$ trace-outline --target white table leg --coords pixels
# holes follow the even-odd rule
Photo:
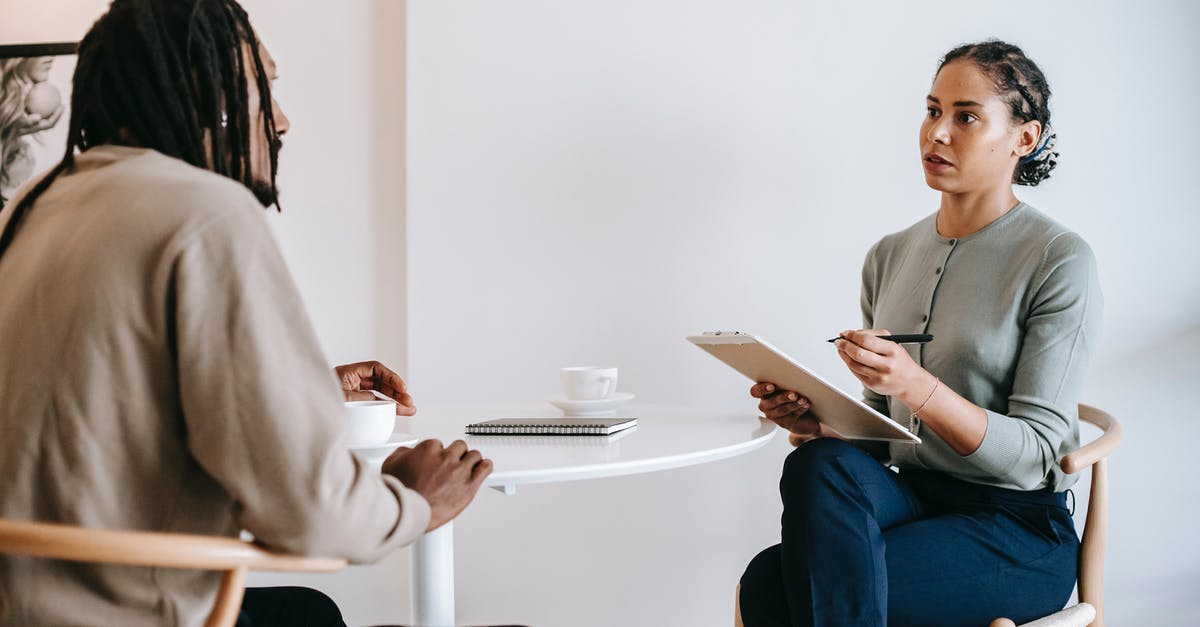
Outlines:
[[[454,627],[455,621],[453,554],[453,536],[452,521],[421,537],[414,546],[412,563],[413,567],[412,580],[414,625],[421,627]]]

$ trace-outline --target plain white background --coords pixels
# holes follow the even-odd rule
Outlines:
[[[1126,424],[1127,440],[1112,461],[1113,503],[1107,594],[1112,624],[1174,624],[1199,610],[1200,552],[1187,532],[1200,514],[1190,452],[1198,432],[1190,391],[1200,373],[1192,356],[1200,349],[1200,215],[1190,181],[1200,169],[1200,123],[1191,112],[1200,94],[1200,7],[1192,3],[1013,2],[922,7],[876,1],[845,5],[761,1],[408,2],[325,3],[248,0],[246,7],[281,68],[277,96],[294,123],[283,154],[284,213],[273,223],[332,363],[381,355],[404,370],[418,402],[538,400],[554,394],[558,366],[592,363],[620,366],[623,388],[648,401],[740,408],[753,415],[745,383],[681,339],[701,330],[740,329],[762,334],[848,388],[853,383],[822,339],[858,324],[858,272],[868,245],[936,210],[938,196],[924,186],[916,145],[924,98],[939,56],[958,43],[996,36],[1021,44],[1048,73],[1062,159],[1053,179],[1017,194],[1081,233],[1096,250],[1106,299],[1105,333],[1085,399],[1111,409]],[[734,584],[750,556],[778,539],[777,471],[789,447],[781,440],[747,457],[646,476],[524,488],[515,497],[483,492],[457,525],[458,615],[465,625],[516,621],[545,626],[728,625]],[[329,578],[256,578],[319,585],[340,601],[351,624],[405,621],[409,607],[407,550]],[[105,4],[1,0],[3,43],[77,37]]]

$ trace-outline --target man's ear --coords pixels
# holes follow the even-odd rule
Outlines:
[[[1030,155],[1037,150],[1038,145],[1041,138],[1042,124],[1036,120],[1031,120],[1018,126],[1017,144],[1014,148],[1013,153],[1016,157],[1022,158]]]

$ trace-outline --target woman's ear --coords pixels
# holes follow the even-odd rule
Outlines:
[[[1022,124],[1017,127],[1017,143],[1014,149],[1013,154],[1019,158],[1027,157],[1036,151],[1041,138],[1042,124],[1036,120],[1032,120]]]

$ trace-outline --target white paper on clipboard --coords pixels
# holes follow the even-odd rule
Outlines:
[[[921,439],[901,425],[830,383],[764,340],[753,335],[737,332],[722,332],[688,336],[687,340],[724,362],[754,382],[770,382],[782,389],[793,390],[808,398],[811,403],[810,411],[823,422],[849,439],[920,443]]]

